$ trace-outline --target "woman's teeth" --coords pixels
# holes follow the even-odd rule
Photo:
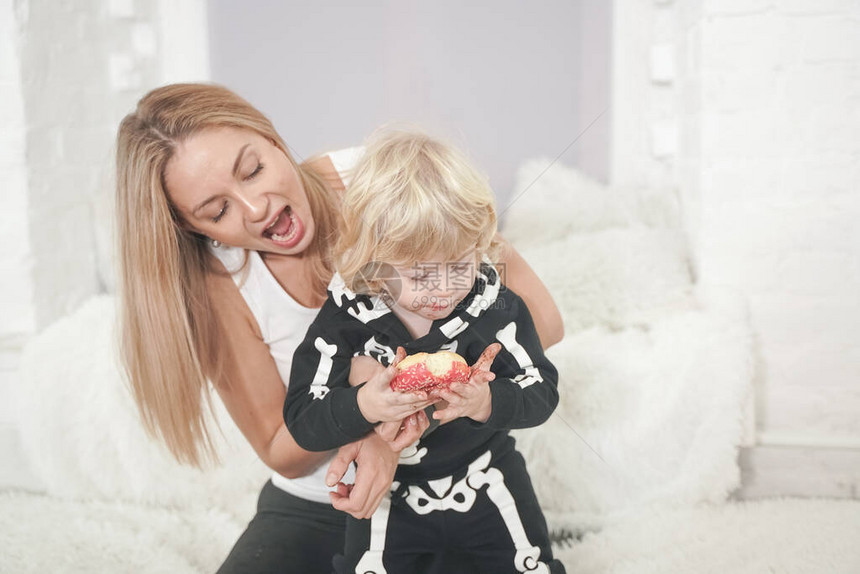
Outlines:
[[[298,232],[298,226],[297,226],[292,213],[289,209],[286,214],[289,219],[289,225],[286,230],[285,234],[279,234],[271,231],[271,238],[277,241],[282,242],[286,242],[292,240]]]
[[[271,236],[274,240],[282,242],[288,241],[295,237],[298,230],[292,221],[292,215],[291,220],[290,231],[285,235],[279,235],[274,233],[273,232]]]
[[[276,241],[283,242],[294,238],[299,229],[293,216],[291,208],[287,206],[272,223],[265,229],[263,234]]]

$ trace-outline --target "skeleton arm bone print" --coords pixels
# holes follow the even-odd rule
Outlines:
[[[503,346],[491,369],[497,377],[489,383],[492,400],[492,409],[489,419],[483,424],[498,431],[538,426],[547,420],[558,404],[558,371],[544,354],[531,317],[525,304],[521,298],[508,290],[501,295],[508,309],[504,322],[496,325],[493,336]]]

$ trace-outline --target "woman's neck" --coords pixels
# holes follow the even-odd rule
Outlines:
[[[316,270],[319,259],[312,254],[286,255],[280,255],[260,253],[261,257],[273,276],[281,286],[296,302],[305,307],[318,308],[324,303],[326,296],[325,290],[319,292]],[[326,284],[330,277],[323,279]]]

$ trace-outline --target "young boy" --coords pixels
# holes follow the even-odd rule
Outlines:
[[[550,416],[558,401],[556,369],[545,356],[524,301],[504,286],[490,258],[495,251],[496,218],[492,193],[484,180],[458,152],[420,134],[395,133],[378,136],[367,148],[344,198],[342,230],[333,254],[337,272],[329,285],[329,297],[295,354],[285,408],[285,420],[298,445],[310,450],[329,450],[357,440],[381,423],[395,423],[436,402],[433,418],[442,423],[403,452],[390,495],[369,520],[348,519],[345,554],[334,559],[337,573],[486,572],[564,572],[564,567],[552,557],[547,528],[521,455],[516,451],[508,430],[539,425]],[[396,392],[389,387],[395,365],[404,355],[400,347],[410,354],[450,349],[474,365],[469,381],[435,392]],[[349,383],[351,360],[365,355],[388,367],[354,388]],[[485,366],[499,350],[490,373]]]

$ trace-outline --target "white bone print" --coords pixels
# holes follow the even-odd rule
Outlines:
[[[330,389],[327,385],[331,372],[333,362],[332,359],[337,350],[337,346],[333,344],[328,344],[322,337],[317,337],[314,342],[314,346],[320,352],[320,360],[313,380],[310,386],[309,392],[315,400],[324,398],[329,393]]]
[[[526,372],[513,379],[521,388],[525,388],[535,383],[543,382],[538,369],[534,366],[531,358],[523,347],[516,339],[516,322],[511,322],[496,333],[496,337],[506,350],[511,353],[519,365]]]

